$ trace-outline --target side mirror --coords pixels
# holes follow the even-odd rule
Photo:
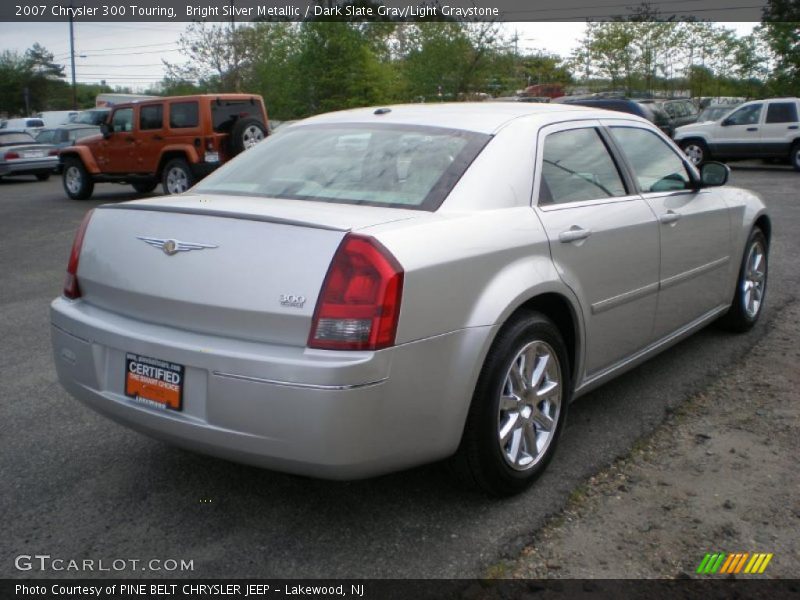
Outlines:
[[[726,118],[721,122],[721,126],[725,127],[733,124],[732,120],[730,118]]]
[[[706,162],[701,166],[700,171],[702,183],[703,187],[712,187],[725,185],[727,183],[730,173],[730,168],[725,164],[717,162]]]
[[[104,138],[104,139],[108,139],[110,138],[112,133],[113,133],[113,126],[107,123],[102,123],[100,126],[100,131]]]

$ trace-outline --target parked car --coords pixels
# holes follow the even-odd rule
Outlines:
[[[732,160],[762,158],[788,159],[795,169],[800,171],[800,98],[775,98],[746,102],[719,121],[698,123],[678,128],[675,138],[692,162],[698,165],[712,158],[716,160]]]
[[[339,480],[366,477],[453,456],[453,470],[493,494],[519,493],[541,473],[552,456],[571,401],[719,318],[736,331],[751,329],[764,308],[771,224],[764,204],[753,192],[723,187],[730,170],[711,162],[698,171],[668,138],[644,118],[569,105],[512,103],[383,106],[321,115],[285,128],[206,178],[186,195],[101,205],[85,216],[72,246],[63,295],[51,303],[53,349],[59,380],[67,391],[101,413],[142,432],[194,450],[284,471]]]
[[[52,145],[39,143],[28,133],[22,130],[0,129],[0,177],[24,175],[35,175],[38,180],[43,181],[48,179],[58,164],[57,149]]]
[[[701,123],[720,120],[734,110],[733,109],[741,104],[713,104],[703,109],[699,115],[696,122]]]
[[[59,148],[64,148],[74,145],[77,141],[94,135],[98,135],[100,131],[99,126],[92,126],[73,123],[54,128],[46,128],[40,131],[36,136],[36,140],[41,143],[53,144]]]
[[[86,110],[79,113],[74,118],[70,120],[70,123],[99,126],[106,121],[111,111],[111,108],[96,108]]]
[[[161,98],[116,105],[112,108],[108,120],[101,125],[102,136],[80,140],[60,153],[64,189],[71,199],[86,199],[91,197],[95,182],[112,182],[131,185],[140,193],[151,192],[161,181],[165,195],[185,192],[197,181],[242,151],[253,146],[268,135],[267,115],[261,96],[238,94],[216,94]]]
[[[77,111],[46,111],[37,113],[37,117],[42,119],[45,127],[50,128],[57,127],[68,123],[80,113]]]
[[[6,121],[1,128],[5,129],[22,131],[35,135],[45,126],[43,120],[37,117],[32,118],[13,118]]]
[[[654,124],[671,138],[674,132],[674,128],[671,120],[667,113],[658,107],[638,101],[626,98],[619,98],[613,97],[605,98],[589,97],[591,98],[561,99],[564,103],[620,112],[631,114],[644,118]]]
[[[676,98],[674,99],[645,99],[639,100],[640,103],[657,107],[664,111],[671,120],[674,128],[698,121],[699,111],[691,99],[685,98]]]

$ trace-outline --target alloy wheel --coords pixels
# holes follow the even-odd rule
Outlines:
[[[70,193],[74,194],[78,194],[80,191],[82,183],[82,175],[79,168],[75,166],[69,166],[66,171],[65,176],[65,183]]]
[[[748,317],[752,319],[757,316],[761,308],[765,289],[766,279],[766,255],[764,247],[760,241],[756,240],[751,244],[746,262],[744,277],[742,282],[743,290],[743,301],[745,311]]]
[[[519,351],[508,369],[500,395],[497,419],[497,435],[503,457],[509,466],[518,471],[525,471],[535,466],[545,454],[555,435],[561,409],[562,395],[561,369],[556,353],[550,345],[542,341],[534,341],[527,344]]]
[[[166,181],[167,183],[167,191],[171,194],[177,194],[185,192],[189,187],[188,177],[185,171],[179,167],[173,167],[168,172]]]

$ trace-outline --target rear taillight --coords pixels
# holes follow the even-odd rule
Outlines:
[[[73,243],[68,263],[63,293],[66,298],[75,299],[80,297],[81,293],[77,277],[78,265],[85,234],[93,212],[93,209],[87,212],[80,225],[76,233]]]
[[[4,157],[6,160],[11,159],[19,159],[20,157],[19,153],[12,151],[8,151],[10,152],[6,152]]]
[[[346,350],[376,350],[394,345],[400,308],[404,271],[393,256],[374,238],[353,234],[347,234],[337,250],[324,280],[315,311],[308,342],[310,348]]]

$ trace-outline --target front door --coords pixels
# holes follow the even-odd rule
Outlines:
[[[634,126],[612,125],[609,130],[618,147],[627,159],[642,195],[658,219],[661,251],[658,306],[654,332],[655,339],[661,339],[725,303],[732,268],[730,253],[731,247],[728,209],[719,189],[697,189],[694,182],[696,177],[680,154],[655,132]]]
[[[714,133],[710,149],[712,155],[734,158],[741,157],[751,157],[759,155],[760,139],[759,127],[762,108],[762,103],[747,104],[734,112],[714,127]]]
[[[113,112],[110,122],[113,130],[108,139],[101,143],[101,156],[99,157],[100,167],[103,172],[120,174],[131,173],[135,171],[134,156],[135,140],[133,130],[133,108],[118,108]]]
[[[659,264],[658,224],[647,203],[633,191],[609,151],[607,142],[596,120],[552,126],[544,130],[538,148],[535,194],[536,210],[548,235],[553,261],[562,279],[575,293],[582,305],[586,331],[585,371],[587,376],[598,373],[648,345],[651,341],[656,308]]]

